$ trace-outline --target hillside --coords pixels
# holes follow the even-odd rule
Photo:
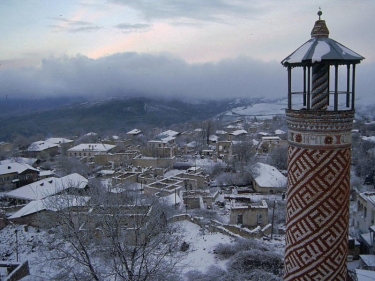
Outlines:
[[[83,132],[93,131],[104,132],[111,130],[122,131],[126,131],[138,126],[146,125],[157,126],[165,126],[192,121],[197,121],[204,120],[213,116],[230,108],[229,102],[224,100],[212,101],[203,101],[192,103],[179,100],[174,100],[143,98],[125,98],[121,99],[109,99],[98,101],[92,101],[72,100],[64,101],[60,99],[41,101],[39,105],[34,101],[9,101],[1,104],[0,108],[2,113],[0,116],[0,140],[5,141],[10,139],[16,134],[21,134],[25,136],[31,136],[40,133],[46,135],[78,135]]]
[[[176,99],[149,98],[138,97],[140,98],[111,98],[93,101],[80,98],[53,98],[37,100],[7,100],[0,104],[0,141],[11,140],[17,133],[27,137],[39,134],[48,136],[67,135],[80,135],[89,131],[104,132],[112,131],[119,132],[125,132],[135,127],[150,126],[156,126],[161,127],[194,121],[198,122],[216,116],[220,118],[239,107],[244,107],[259,103],[260,99],[197,100],[193,102]]]

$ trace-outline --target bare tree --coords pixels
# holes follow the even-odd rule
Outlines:
[[[51,277],[55,280],[125,280],[129,281],[164,280],[174,280],[178,273],[176,265],[181,259],[183,253],[179,249],[178,236],[174,234],[177,230],[174,224],[169,223],[168,219],[163,207],[157,201],[146,198],[132,198],[127,195],[115,194],[115,197],[102,191],[89,193],[92,197],[90,201],[77,207],[67,201],[49,202],[56,211],[41,218],[51,233],[47,246],[50,251],[46,260],[50,266],[55,267],[58,273]],[[80,196],[76,196],[76,200],[82,200]]]
[[[236,159],[240,164],[242,172],[245,166],[251,162],[252,158],[255,154],[254,148],[252,143],[248,141],[246,141],[233,145],[233,152],[236,156]]]
[[[269,160],[269,164],[275,167],[280,170],[285,170],[287,169],[288,153],[288,146],[278,146],[274,148],[270,154]]]

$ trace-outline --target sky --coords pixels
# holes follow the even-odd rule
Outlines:
[[[132,96],[137,95],[191,98],[260,97],[286,97],[286,72],[280,62],[310,38],[310,33],[317,18],[317,11],[321,8],[332,38],[367,58],[357,67],[357,96],[371,96],[370,90],[375,87],[375,53],[373,49],[375,42],[374,23],[375,0],[336,0],[316,1],[288,0],[157,0],[14,0],[0,1],[0,31],[2,45],[0,49],[0,98],[66,96],[78,95],[87,97]]]

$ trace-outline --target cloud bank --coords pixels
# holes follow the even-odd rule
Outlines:
[[[199,99],[226,98],[232,97],[285,96],[286,86],[286,72],[279,62],[271,62],[267,63],[245,57],[223,60],[215,63],[189,64],[182,60],[166,54],[162,55],[155,55],[132,53],[121,53],[104,57],[95,60],[82,55],[46,58],[42,62],[41,67],[35,67],[19,69],[7,69],[0,71],[0,96],[17,97],[69,96],[76,95],[90,97],[121,96],[154,96]]]
[[[287,94],[287,76],[286,69],[277,61],[265,62],[247,57],[240,57],[233,59],[227,59],[212,63],[189,64],[182,60],[167,54],[156,55],[133,53],[119,53],[97,59],[93,59],[80,55],[72,57],[50,57],[43,60],[41,66],[18,69],[0,69],[0,99],[5,97],[12,98],[29,97],[70,96],[74,95],[94,98],[134,96],[173,97],[185,99],[216,99],[240,97],[252,97],[285,98]],[[366,102],[375,100],[371,89],[375,88],[375,68],[373,64],[362,63],[357,68],[357,100]],[[294,91],[298,91],[302,80],[302,76],[297,70],[292,72],[294,84]]]

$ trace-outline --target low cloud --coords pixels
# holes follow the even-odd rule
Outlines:
[[[40,68],[6,69],[0,71],[0,97],[28,97],[69,96],[74,95],[98,98],[112,96],[134,96],[173,97],[187,99],[214,99],[240,97],[254,97],[285,98],[287,94],[287,76],[286,69],[277,61],[265,62],[252,59],[248,57],[240,57],[233,59],[226,59],[215,63],[189,64],[182,60],[167,54],[161,55],[155,55],[132,53],[120,53],[94,60],[82,55],[71,57],[51,57],[43,60]],[[357,96],[363,100],[372,95],[367,90],[374,88],[374,81],[371,77],[375,76],[374,65],[359,65],[357,69]],[[297,76],[292,78],[298,80]]]
[[[102,28],[103,27],[96,26],[91,22],[85,21],[81,21],[71,20],[61,17],[54,17],[53,20],[59,24],[53,24],[48,26],[52,28],[53,28],[55,32],[68,32],[72,33],[83,32],[89,32],[96,31]]]
[[[130,96],[135,95],[192,98],[221,98],[251,96],[270,96],[283,95],[286,79],[282,66],[276,62],[265,63],[245,57],[224,60],[216,63],[194,64],[189,64],[182,60],[168,55],[153,55],[133,53],[120,53],[94,60],[80,55],[73,57],[51,57],[43,60],[40,68],[9,69],[0,71],[0,94],[10,97],[78,95],[91,97],[112,96]]]
[[[147,29],[151,27],[151,25],[149,24],[134,24],[120,23],[121,24],[117,24],[115,27],[119,29],[129,31],[134,30],[138,30]]]

